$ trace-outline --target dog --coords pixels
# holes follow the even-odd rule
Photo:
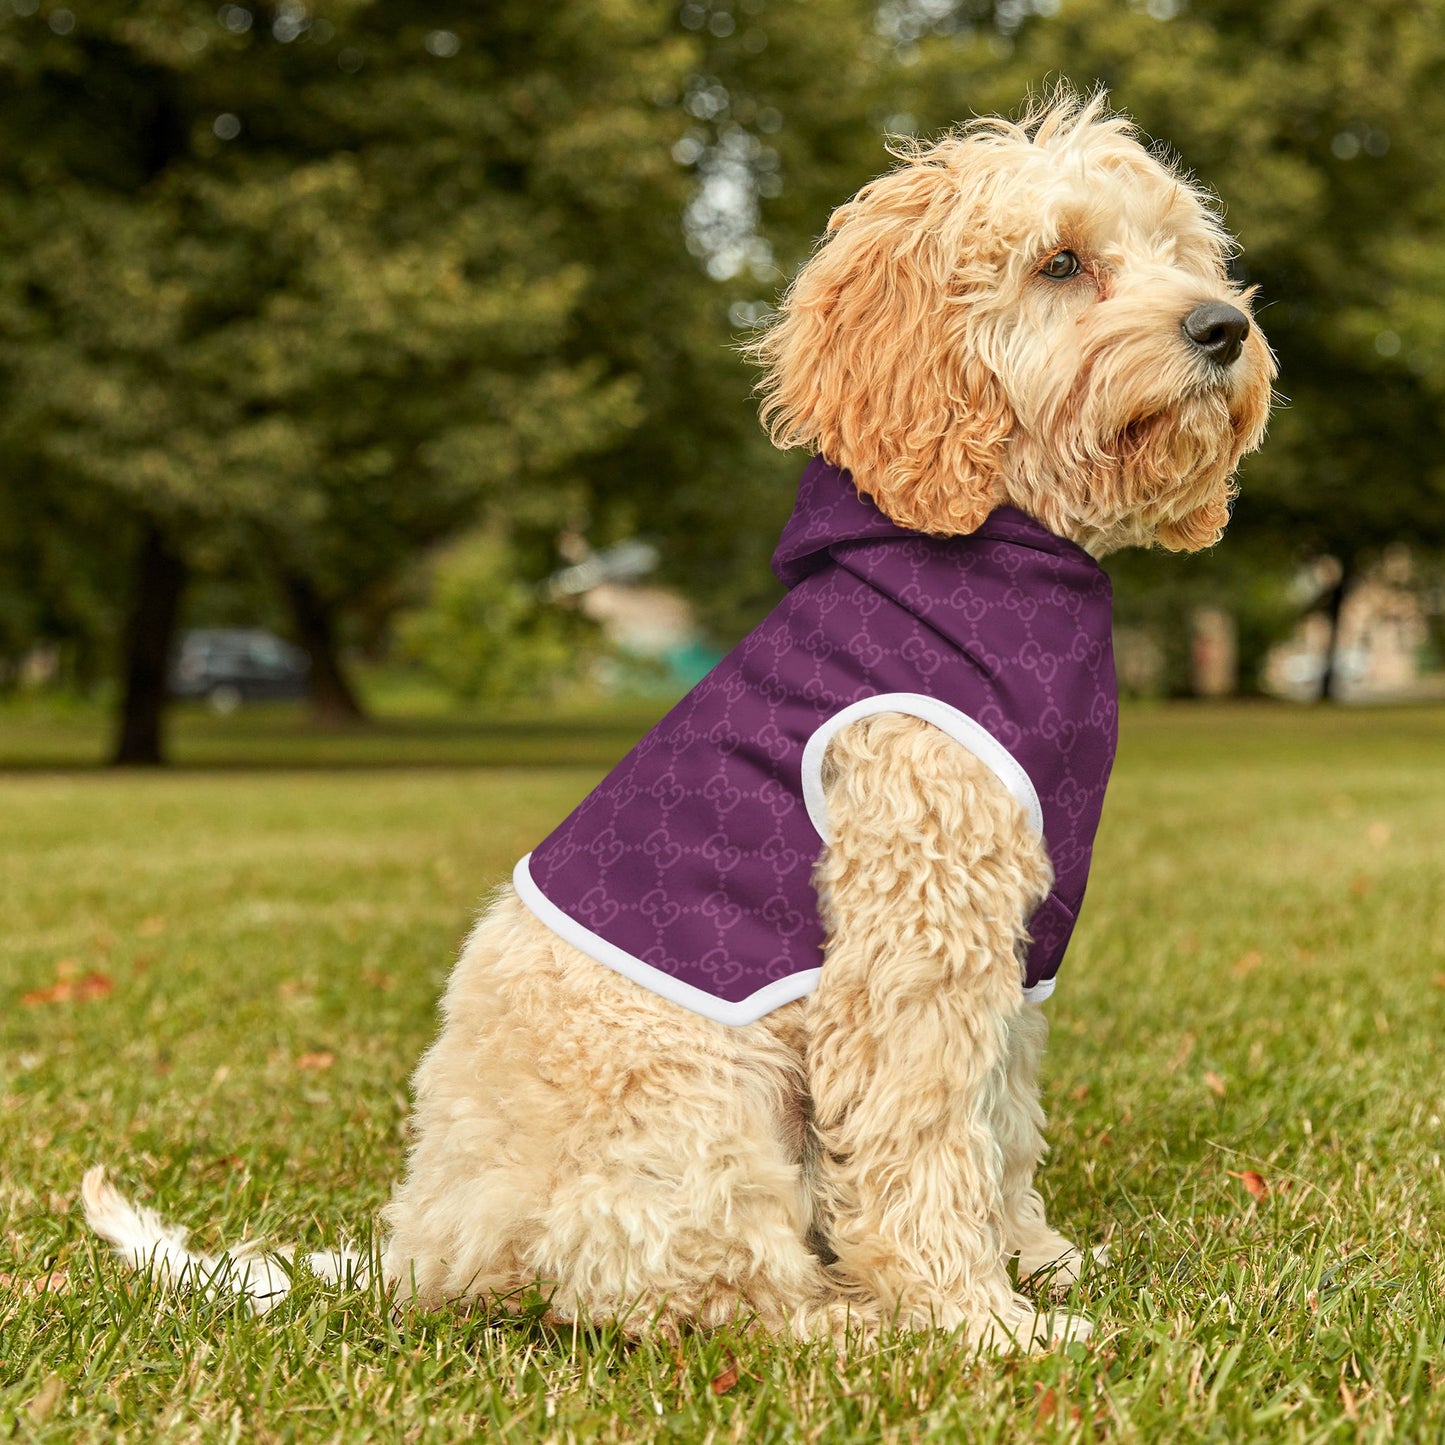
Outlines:
[[[445,991],[440,1034],[417,1067],[408,1169],[385,1211],[384,1279],[399,1300],[509,1302],[540,1286],[556,1320],[608,1319],[665,1336],[744,1319],[779,1336],[871,1339],[888,1328],[956,1330],[977,1349],[1040,1348],[1088,1336],[1088,1319],[1039,1307],[1009,1277],[1074,1281],[1085,1255],[1049,1225],[1034,1176],[1045,1147],[1038,1084],[1047,995],[1078,909],[1113,749],[1115,714],[1106,580],[1097,559],[1125,545],[1208,548],[1227,525],[1237,463],[1263,439],[1275,361],[1227,267],[1233,249],[1214,204],[1104,102],[1059,91],[1016,121],[988,118],[895,151],[899,163],[840,208],[750,352],[762,368],[762,415],[776,445],[815,452],[775,565],[790,591],[782,604],[526,861],[480,916]],[[89,1222],[131,1260],[174,1278],[221,1276],[263,1308],[286,1287],[271,1264],[195,1257],[155,1215],[131,1208],[96,1169],[83,1190]]]

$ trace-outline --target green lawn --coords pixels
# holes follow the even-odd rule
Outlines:
[[[606,770],[666,706],[665,700],[603,703],[584,697],[545,708],[464,714],[440,710],[438,693],[385,680],[367,690],[376,721],[362,728],[328,730],[311,725],[302,704],[257,705],[223,717],[198,704],[174,704],[167,729],[168,760],[180,768],[370,768],[387,766],[452,767],[471,765],[553,766],[562,761]],[[0,709],[0,772],[97,767],[110,755],[111,723],[96,706],[21,702]]]
[[[372,1293],[330,1291],[308,1279],[263,1321],[230,1306],[156,1296],[88,1242],[75,1212],[82,1169],[104,1159],[134,1196],[191,1225],[203,1247],[252,1231],[319,1246],[367,1229],[403,1159],[407,1072],[432,1031],[435,995],[478,902],[636,733],[649,709],[463,725],[435,719],[335,741],[309,735],[287,714],[185,720],[176,752],[191,768],[158,777],[44,769],[94,756],[99,735],[89,719],[0,718],[0,757],[32,768],[0,777],[0,1438],[55,1440],[895,1440],[1445,1440],[1445,1088],[1445,709],[1312,711],[1244,708],[1129,711],[1088,903],[1051,1015],[1056,1025],[1046,1087],[1055,1147],[1044,1184],[1061,1228],[1114,1250],[1079,1292],[1099,1334],[1072,1356],[977,1362],[949,1338],[908,1337],[841,1365],[830,1352],[726,1336],[688,1341],[681,1353],[452,1313],[395,1320]],[[740,1370],[732,1389],[714,1390],[732,1355]]]

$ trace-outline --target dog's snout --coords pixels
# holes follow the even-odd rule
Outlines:
[[[1231,305],[1215,301],[1196,306],[1183,320],[1182,328],[1189,341],[1214,363],[1223,366],[1231,365],[1239,356],[1250,329],[1250,321],[1244,313]]]

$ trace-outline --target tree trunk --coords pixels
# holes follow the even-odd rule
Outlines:
[[[333,610],[305,576],[288,571],[283,573],[282,580],[299,643],[309,655],[311,663],[309,687],[313,712],[317,721],[327,726],[342,726],[366,721],[366,714],[343,668],[338,654]]]
[[[123,693],[118,732],[111,762],[119,766],[156,766],[163,763],[163,720],[168,697],[168,669],[187,572],[186,564],[157,526],[148,523],[138,552],[130,612],[125,630]]]
[[[1340,625],[1344,602],[1354,579],[1354,558],[1340,558],[1340,575],[1329,596],[1326,611],[1329,629],[1320,686],[1319,701],[1338,701],[1339,676],[1338,669],[1338,651],[1340,643]]]

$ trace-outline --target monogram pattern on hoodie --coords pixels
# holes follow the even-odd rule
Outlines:
[[[742,1005],[762,988],[820,968],[825,937],[811,875],[822,846],[802,800],[803,747],[819,726],[848,705],[885,693],[918,694],[956,708],[987,730],[1026,771],[1038,796],[1056,884],[1031,920],[1024,986],[1036,987],[1057,973],[1082,899],[1116,740],[1117,702],[1110,637],[1111,595],[1107,577],[1092,557],[1013,508],[999,509],[971,536],[939,540],[899,529],[858,492],[848,474],[817,458],[807,469],[773,564],[788,593],[768,617],[659,723],[532,854],[526,865],[536,888],[575,924],[646,966],[646,974],[676,979],[728,1005]]]

